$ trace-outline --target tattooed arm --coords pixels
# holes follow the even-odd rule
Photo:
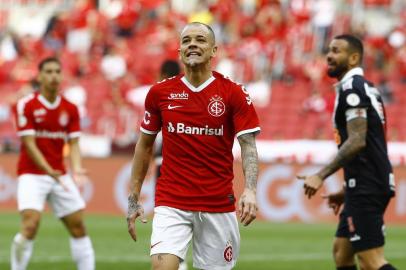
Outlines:
[[[238,205],[239,216],[242,224],[245,226],[249,225],[256,217],[257,208],[256,195],[256,190],[258,174],[258,158],[255,140],[255,134],[251,133],[239,135],[238,139],[241,149],[241,155],[243,168],[243,172],[245,177],[245,188],[243,193],[240,198]]]
[[[347,123],[347,128],[348,136],[347,140],[343,143],[334,159],[325,166],[317,173],[315,175],[307,176],[298,176],[298,178],[304,180],[305,195],[307,195],[309,199],[313,196],[322,185],[323,181],[329,176],[345,165],[345,164],[353,159],[361,150],[365,148],[366,144],[367,123],[367,119],[359,117],[352,120]]]
[[[141,188],[149,166],[152,155],[153,147],[154,142],[156,135],[152,135],[146,134],[141,132],[140,137],[136,145],[133,159],[131,176],[130,185],[130,194],[128,198],[128,211],[127,220],[128,230],[133,240],[136,241],[135,222],[136,218],[140,217],[142,222],[146,222],[144,215],[144,210],[139,201],[140,196]]]

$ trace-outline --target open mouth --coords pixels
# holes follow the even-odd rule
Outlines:
[[[335,67],[335,63],[329,62],[327,64],[328,69],[329,68],[334,68]]]
[[[186,55],[187,57],[192,56],[201,56],[201,53],[197,52],[188,52]]]

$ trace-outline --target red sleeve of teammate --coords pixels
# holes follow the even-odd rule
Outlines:
[[[256,133],[260,131],[259,121],[254,107],[251,99],[249,95],[244,86],[240,85],[235,85],[234,89],[233,89],[231,98],[232,102],[233,114],[233,121],[235,129],[235,133],[237,137],[243,134],[249,133],[256,132]]]
[[[73,105],[72,105],[70,110],[69,113],[70,113],[69,118],[69,122],[67,127],[68,135],[69,139],[75,138],[80,136],[80,121],[79,112],[77,106]]]
[[[156,86],[153,86],[149,91],[146,97],[145,104],[144,118],[143,119],[141,123],[141,131],[148,134],[156,134],[160,131],[161,127],[161,113],[159,107],[159,100],[157,95],[158,93]]]
[[[28,101],[27,98],[21,98],[17,103],[15,107],[15,115],[17,131],[18,136],[35,135],[35,128],[33,115],[32,111],[29,106],[26,106]]]

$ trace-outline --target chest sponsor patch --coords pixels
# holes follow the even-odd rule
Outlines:
[[[346,99],[347,104],[351,106],[356,106],[360,104],[360,98],[357,94],[353,93],[352,93],[348,95]]]

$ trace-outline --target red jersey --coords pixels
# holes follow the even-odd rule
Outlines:
[[[58,96],[54,103],[50,103],[45,97],[38,93],[34,93],[21,98],[16,105],[16,124],[19,136],[33,135],[39,149],[47,161],[53,169],[62,171],[65,174],[65,167],[63,163],[63,147],[67,139],[78,137],[80,134],[80,126],[78,110],[76,106],[68,101],[63,96]],[[39,169],[35,163],[30,158],[24,145],[22,143],[18,167],[18,175],[27,173],[34,174],[46,174],[43,170]]]
[[[173,207],[184,210],[211,212],[230,212],[235,210],[235,199],[232,186],[233,174],[233,158],[232,149],[235,137],[247,133],[256,132],[260,130],[258,117],[248,94],[242,85],[233,82],[217,72],[213,72],[213,76],[197,88],[190,84],[183,75],[177,76],[163,81],[152,86],[146,97],[144,119],[141,125],[141,131],[148,134],[157,134],[162,128],[163,142],[161,175],[158,180],[156,186],[155,205]]]

